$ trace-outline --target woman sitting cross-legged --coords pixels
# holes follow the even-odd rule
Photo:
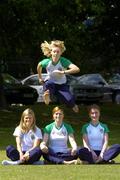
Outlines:
[[[89,112],[90,122],[84,125],[83,125],[82,129],[83,139],[84,148],[85,146],[91,153],[93,157],[94,163],[111,163],[115,162],[113,160],[120,152],[120,144],[115,144],[108,148],[108,136],[109,130],[106,124],[104,124],[101,122],[100,121],[100,107],[97,105],[91,105],[89,108]]]
[[[27,164],[33,164],[39,160],[41,156],[41,151],[39,147],[40,143],[41,138],[42,140],[42,135],[41,131],[36,125],[36,121],[34,112],[30,109],[29,108],[25,110],[24,110],[22,114],[19,126],[17,126],[13,134],[16,138],[16,141],[17,149],[13,146],[11,145],[7,146],[6,151],[7,157],[11,159],[11,161],[9,160],[3,160],[2,163],[4,165],[10,165]]]
[[[55,107],[53,110],[53,120],[55,121],[45,127],[44,130],[44,134],[43,141],[40,145],[41,151],[42,149],[44,159],[48,162],[52,164],[77,164],[77,159],[79,159],[82,161],[88,161],[88,163],[93,163],[92,155],[91,154],[88,150],[88,149],[83,147],[78,149],[77,146],[73,133],[74,133],[73,128],[68,124],[64,122],[63,121],[64,117],[64,113],[62,109],[59,107]],[[72,148],[70,149],[69,149],[67,144],[68,142],[68,138]]]

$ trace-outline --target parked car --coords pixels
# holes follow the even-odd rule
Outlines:
[[[70,89],[70,91],[74,94],[76,101],[83,102],[83,101],[86,102],[99,102],[103,96],[103,94],[99,87],[96,87],[92,85],[88,86],[90,85],[79,84],[79,81],[77,77],[72,75],[67,75],[67,84],[69,85]],[[35,75],[31,75],[27,77],[21,81],[22,83],[23,84],[28,85],[36,89],[39,95],[38,100],[36,101],[40,102],[43,102],[43,97],[42,99],[43,93],[43,87],[39,82],[38,78],[38,74],[33,74]],[[43,79],[45,79],[47,76],[47,74],[45,73],[42,74]]]
[[[87,74],[80,76],[78,79],[79,85],[77,86],[82,85],[88,85],[89,87],[91,86],[97,88],[103,93],[103,97],[102,97],[101,101],[110,101],[114,102],[118,104],[120,104],[120,85],[115,84],[111,84],[107,83],[107,81],[101,76],[103,75],[97,74]],[[76,86],[74,89],[74,93],[80,94],[77,92],[79,91],[79,87],[77,88]]]
[[[34,88],[24,85],[18,80],[12,76],[8,74],[4,73],[2,73],[3,82],[3,86],[4,92],[6,99],[9,104],[25,104],[23,105],[33,104],[37,101],[38,95],[37,91]]]
[[[86,81],[85,75],[77,77],[75,77],[74,82],[73,80],[69,80],[68,83],[70,87],[71,92],[74,94],[75,98],[76,101],[84,103],[99,103],[103,97],[104,96],[103,92],[99,86],[91,84]]]
[[[21,81],[22,84],[29,86],[37,90],[38,94],[37,102],[43,102],[43,86],[44,85],[40,84],[38,77],[38,74],[34,74],[32,75],[31,75],[22,80]],[[42,73],[42,77],[44,80],[47,76],[47,73]]]
[[[108,83],[113,84],[119,84],[120,86],[120,74],[119,73],[115,73],[115,74],[110,75],[108,81]]]

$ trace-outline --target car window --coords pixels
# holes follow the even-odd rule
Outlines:
[[[27,85],[39,85],[40,84],[38,78],[38,76],[33,76],[35,77],[32,77],[26,80],[25,83]]]
[[[33,75],[35,76],[32,76],[25,80],[24,84],[28,85],[39,86],[40,84],[38,77],[38,75]],[[47,76],[47,74],[42,74],[42,78],[45,79]]]
[[[67,83],[68,85],[72,85],[77,84],[78,79],[77,81],[77,79],[78,78],[71,75],[67,75]]]
[[[114,74],[111,78],[110,76],[109,83],[120,83],[120,74]]]
[[[15,79],[15,78],[8,74],[2,74],[4,84],[21,84],[19,80]]]
[[[84,75],[79,77],[78,79],[78,83],[81,84],[88,84],[93,85],[91,84],[95,85],[94,84],[100,85],[98,84],[103,84],[103,85],[108,83],[102,78],[103,77],[98,74],[91,74],[89,75]]]

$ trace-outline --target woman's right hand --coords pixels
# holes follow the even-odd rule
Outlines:
[[[20,160],[25,161],[24,154],[22,152],[18,155],[20,156]]]
[[[42,151],[42,152],[47,154],[48,152],[49,151],[47,146],[43,144],[42,145],[41,143],[40,148]]]
[[[41,78],[39,78],[39,82],[40,84],[44,84],[44,80]]]

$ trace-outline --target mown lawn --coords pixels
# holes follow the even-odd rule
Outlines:
[[[84,180],[84,179],[91,180],[116,180],[120,179],[120,164],[119,166],[120,159],[120,155],[115,159],[117,164],[113,165],[69,165],[71,166],[59,165],[32,165],[8,166],[4,166],[0,165],[0,180],[25,180],[23,179],[36,180],[38,179],[43,180],[62,180],[75,180],[79,179]],[[9,111],[4,110],[0,110],[0,164],[3,159],[6,159],[5,151],[5,147],[9,144],[15,144],[15,141],[12,135],[14,128],[18,125],[22,111],[28,106],[16,107],[10,107]],[[110,130],[109,144],[120,143],[120,105],[106,104],[101,105],[101,118],[102,122],[107,123]],[[73,113],[71,110],[63,106],[65,113],[65,121],[71,124],[75,131],[75,135],[78,145],[82,145],[80,129],[82,125],[88,121],[87,105],[80,105],[80,113],[78,114]],[[52,109],[55,105],[46,106],[42,104],[37,104],[31,107],[35,112],[37,121],[37,125],[42,129],[46,124],[50,123],[52,118],[51,113]]]

